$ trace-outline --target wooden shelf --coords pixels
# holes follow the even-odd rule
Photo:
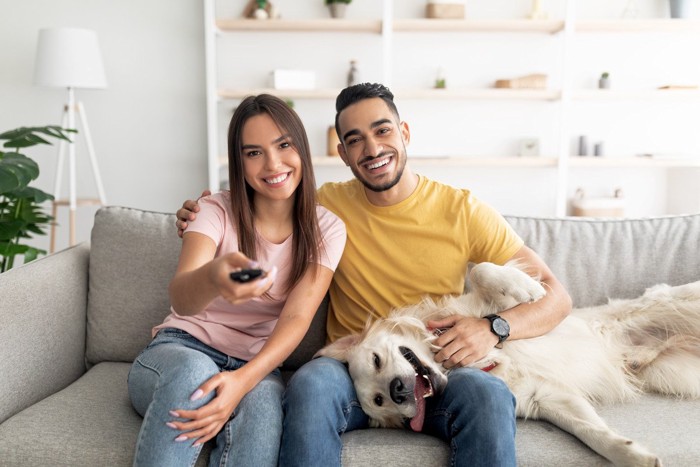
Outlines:
[[[444,89],[407,89],[403,90],[399,89],[394,92],[395,96],[402,99],[428,99],[432,100],[445,99],[468,99],[519,100],[558,100],[561,94],[559,90],[537,89],[520,89],[488,88],[448,88]]]
[[[333,19],[289,20],[280,19],[272,20],[236,19],[221,19],[216,21],[217,28],[222,32],[232,32],[241,31],[252,32],[256,31],[267,32],[353,32],[380,33],[382,29],[382,20],[357,20]]]
[[[684,157],[670,158],[661,157],[657,158],[651,157],[615,157],[607,156],[603,157],[587,156],[571,156],[568,162],[570,167],[581,168],[682,168],[700,168],[700,157]]]
[[[700,21],[696,20],[678,19],[629,19],[625,20],[589,20],[577,21],[574,25],[576,32],[685,32],[700,32]]]
[[[553,168],[557,166],[557,159],[553,157],[507,157],[495,156],[491,157],[487,156],[459,156],[439,157],[427,156],[423,157],[419,156],[408,156],[408,162],[415,167],[421,166],[440,167],[461,167],[484,168],[498,168],[502,167],[517,168],[534,168],[551,167]],[[326,157],[314,157],[313,162],[314,166],[337,167],[345,166],[340,157],[334,156],[328,156]]]
[[[559,160],[555,157],[541,156],[537,157],[493,156],[447,156],[443,157],[433,156],[409,156],[408,161],[413,166],[491,168],[536,168],[557,167]],[[700,157],[657,158],[649,157],[617,157],[571,156],[568,161],[569,166],[575,168],[700,168]],[[313,157],[313,166],[334,167],[343,167],[345,163],[337,156]]]
[[[437,100],[442,99],[489,100],[543,100],[550,101],[559,99],[561,94],[559,90],[513,89],[498,89],[494,88],[472,89],[447,88],[449,89],[400,89],[393,92],[397,99],[418,99]],[[335,99],[342,89],[294,90],[283,90],[268,88],[248,88],[244,89],[220,89],[218,93],[220,99],[241,99],[249,95],[266,93],[285,98],[298,99]]]
[[[417,18],[419,19],[393,19],[393,30],[399,32],[428,32],[432,31],[443,32],[488,32],[537,33],[553,34],[563,30],[564,20],[540,20],[518,19],[484,20],[432,19]]]
[[[572,100],[652,100],[675,99],[700,99],[700,89],[657,89],[635,90],[601,89],[580,89],[572,92]]]
[[[241,89],[219,89],[218,94],[220,99],[242,99],[247,96],[267,93],[281,98],[300,99],[335,99],[341,90],[340,88],[336,89],[297,90],[284,90],[269,88],[245,88]]]
[[[565,23],[562,19],[542,20],[516,19],[479,20],[467,19],[439,19],[414,18],[410,19],[394,19],[390,22],[395,32],[458,32],[531,33],[556,34],[564,29]],[[220,32],[254,31],[269,32],[345,32],[382,33],[382,20],[315,19],[301,20],[259,20],[234,18],[217,20],[216,25]],[[572,26],[578,32],[700,32],[700,20],[686,19],[603,19],[576,21]]]
[[[477,20],[439,19],[416,18],[418,19],[395,19],[391,21],[394,31],[401,32],[428,32],[432,31],[443,32],[500,32],[553,34],[562,30],[564,26],[563,20],[533,20],[523,19]],[[306,20],[267,20],[237,19],[221,19],[216,21],[216,26],[221,32],[254,31],[275,32],[354,32],[381,33],[383,24],[381,20],[314,19]]]

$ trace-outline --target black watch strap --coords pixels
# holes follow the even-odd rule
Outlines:
[[[508,323],[505,319],[500,316],[496,314],[491,314],[484,317],[490,321],[491,330],[499,339],[498,345],[500,344],[508,338],[510,331],[510,327]]]

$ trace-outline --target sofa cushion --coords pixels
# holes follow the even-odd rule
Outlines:
[[[142,419],[130,405],[126,381],[130,363],[99,363],[72,385],[12,417],[0,426],[0,466],[44,465],[59,466],[130,466],[133,460],[133,451]],[[688,441],[700,438],[700,424],[693,422],[700,419],[700,404],[696,401],[680,401],[659,396],[644,396],[637,402],[603,407],[598,411],[619,433],[641,442],[661,456],[666,467],[695,465],[700,457],[700,445]],[[343,434],[343,467],[358,467],[376,465],[406,465],[439,466],[448,465],[449,451],[447,444],[435,438],[402,430],[368,429]],[[518,465],[522,467],[602,465],[607,463],[576,439],[547,423],[518,419],[516,440]],[[196,465],[205,466],[212,444],[207,443]]]
[[[89,287],[87,319],[87,340],[86,359],[92,364],[104,361],[132,362],[151,339],[150,331],[153,326],[160,324],[169,312],[168,284],[176,269],[180,248],[180,242],[174,225],[175,215],[118,207],[106,207],[96,213],[91,239],[91,252],[89,270]]]
[[[127,376],[131,365],[127,363],[99,363],[69,387],[26,409],[0,425],[0,466],[130,466],[133,462],[133,452],[142,420],[132,407],[128,397]],[[211,446],[206,444],[197,466],[205,466]]]
[[[681,216],[670,216],[641,219],[587,219],[577,218],[545,219],[511,216],[505,217],[524,240],[526,244],[540,255],[568,290],[577,308],[605,303],[608,298],[631,298],[641,295],[646,288],[661,283],[679,285],[700,280],[700,256],[696,253],[699,244],[700,214]]]

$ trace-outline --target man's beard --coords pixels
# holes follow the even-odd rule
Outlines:
[[[351,166],[351,170],[357,179],[368,189],[374,192],[384,192],[396,186],[401,179],[406,163],[405,149],[403,153],[403,158],[400,157],[398,153],[395,155],[398,168],[396,175],[393,179],[386,183],[378,185],[372,184],[366,180],[355,166]],[[380,157],[385,154],[381,154],[376,157]]]

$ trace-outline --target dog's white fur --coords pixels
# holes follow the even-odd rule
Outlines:
[[[497,363],[491,374],[505,381],[517,399],[516,413],[519,417],[546,420],[577,437],[591,448],[618,466],[661,466],[660,460],[644,447],[612,431],[597,414],[592,404],[631,400],[643,392],[653,392],[687,398],[700,398],[700,281],[675,287],[659,285],[649,289],[638,299],[614,300],[602,306],[576,310],[551,332],[542,337],[504,342],[502,349],[495,348],[483,359],[470,366],[481,368]],[[317,354],[347,362],[361,405],[376,427],[400,427],[416,416],[422,404],[420,372],[425,374],[437,394],[446,384],[448,371],[433,358],[435,336],[425,326],[426,321],[456,314],[480,317],[510,308],[520,303],[537,300],[545,295],[544,287],[514,264],[499,266],[483,262],[470,271],[471,292],[458,297],[447,297],[438,303],[430,300],[393,311],[388,318],[369,323],[361,335],[348,336],[325,347]],[[408,348],[421,363],[418,371],[405,357]],[[405,390],[396,403],[391,396],[391,386]]]

